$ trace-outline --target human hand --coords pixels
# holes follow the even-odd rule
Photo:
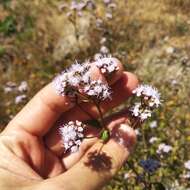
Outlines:
[[[89,119],[87,115],[83,112],[66,97],[58,96],[55,91],[51,82],[34,96],[30,102],[21,110],[0,135],[0,189],[5,190],[23,190],[63,190],[92,190],[99,189],[110,179],[111,179],[126,160],[133,148],[136,138],[134,130],[127,125],[127,111],[112,116],[106,119],[106,125],[113,134],[107,143],[103,144],[101,140],[97,138],[90,138],[84,140],[78,152],[71,154],[65,154],[57,128],[60,122],[66,122],[72,120],[79,120],[84,121]],[[138,84],[137,78],[132,73],[124,72],[121,63],[117,60],[119,68],[108,81],[95,66],[92,70],[92,74],[94,78],[107,82],[111,85],[113,91],[112,100],[106,100],[101,104],[101,108],[104,113],[117,106],[129,97],[132,91]],[[81,106],[95,117],[99,117],[96,109],[91,103],[81,103]],[[90,136],[98,134],[98,129],[88,125],[88,135]]]

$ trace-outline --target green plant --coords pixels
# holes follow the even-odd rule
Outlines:
[[[0,33],[2,33],[6,36],[9,36],[17,32],[17,30],[16,25],[17,27],[16,18],[15,20],[14,16],[8,16],[2,21],[0,21]]]

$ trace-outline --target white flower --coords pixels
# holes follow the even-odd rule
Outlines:
[[[62,96],[67,95],[71,96],[71,97],[75,95],[76,88],[82,86],[90,81],[90,73],[89,71],[90,67],[89,63],[82,64],[82,65],[76,62],[76,63],[71,66],[71,67],[67,69],[55,78],[53,83],[57,93]]]
[[[55,89],[57,93],[58,94],[63,96],[65,95],[65,91],[68,83],[67,80],[67,75],[64,73],[63,73],[59,75],[54,79],[53,84]]]
[[[158,138],[156,137],[152,137],[149,139],[149,143],[152,144],[157,141],[158,141]]]
[[[190,172],[186,172],[188,173],[183,174],[181,177],[185,179],[190,179]]]
[[[135,90],[133,90],[134,95],[135,93],[137,97],[141,97],[145,100],[147,100],[150,107],[155,107],[153,106],[157,107],[161,104],[160,99],[160,94],[157,89],[151,86],[147,85],[142,85],[138,86]]]
[[[113,17],[112,13],[107,12],[105,16],[106,16],[107,19],[112,19]]]
[[[156,128],[158,124],[157,125],[157,121],[152,121],[150,124],[150,128]]]
[[[124,175],[124,179],[129,179],[131,175],[129,173],[125,173]]]
[[[24,93],[23,95],[16,96],[15,100],[15,104],[19,104],[23,102],[27,97]]]
[[[100,44],[104,44],[107,40],[104,36],[102,39],[101,37]]]
[[[7,93],[14,91],[16,88],[16,83],[10,81],[8,82],[7,82],[4,88],[4,92]]]
[[[112,3],[112,0],[103,0],[105,4],[109,4]]]
[[[119,68],[117,62],[117,61],[110,57],[105,58],[107,57],[105,57],[101,58],[101,57],[97,59],[96,62],[96,66],[99,68],[102,73],[111,73],[115,71],[119,70]]]
[[[140,121],[143,121],[147,119],[149,117],[151,117],[151,112],[153,111],[146,109],[143,108],[141,103],[135,103],[135,105],[131,108],[130,109],[131,112],[133,116],[138,117],[142,120]]]
[[[28,83],[26,81],[22,81],[20,85],[18,87],[18,91],[23,92],[27,91],[28,89]]]
[[[111,94],[110,89],[108,85],[103,83],[101,80],[96,80],[98,81],[92,81],[87,85],[84,87],[84,93],[90,96],[96,97],[96,98],[104,100],[108,98],[111,98]]]
[[[168,152],[172,151],[172,146],[168,145],[164,143],[161,143],[158,147],[157,151],[155,151],[159,154],[166,153],[170,153]]]
[[[150,116],[151,118],[151,111],[147,109],[145,109],[145,110],[141,112],[140,117],[142,121],[143,121],[149,118]]]
[[[4,92],[7,93],[14,91],[14,88],[10,87],[4,87]]]
[[[75,121],[71,121],[67,123],[60,126],[60,133],[62,138],[64,149],[65,147],[65,152],[69,150],[73,153],[78,151],[79,148],[84,138],[84,129],[85,125],[81,122],[77,120],[74,122]]]
[[[73,10],[81,11],[86,5],[86,3],[84,2],[80,2],[72,1],[71,4],[70,9]]]
[[[185,162],[184,165],[187,170],[190,170],[190,160],[189,160]]]
[[[105,54],[107,54],[111,51],[105,46],[101,46],[100,51],[100,53]]]
[[[116,3],[110,3],[108,6],[109,8],[114,9],[118,6],[117,5]]]
[[[173,54],[175,52],[175,48],[173,47],[169,47],[166,49],[166,53],[169,54]]]
[[[133,89],[133,94],[140,98],[140,102],[135,103],[134,106],[131,107],[130,110],[133,116],[138,117],[142,122],[150,117],[151,117],[153,110],[158,107],[161,103],[160,102],[160,95],[157,90],[157,89],[151,86],[147,85],[139,85],[134,91]]]
[[[132,112],[132,116],[133,114],[136,118],[137,117],[140,115],[141,111],[140,112],[141,103],[135,103],[135,105],[129,110]]]

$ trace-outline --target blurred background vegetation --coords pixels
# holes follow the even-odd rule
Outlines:
[[[155,184],[154,189],[188,189],[190,186],[189,178],[183,177],[187,172],[183,163],[190,159],[190,71],[190,0],[124,0],[112,2],[111,6],[106,1],[98,0],[80,12],[70,12],[69,7],[71,1],[57,0],[35,0],[31,1],[19,0],[0,0],[0,114],[0,131],[9,121],[38,90],[52,79],[56,74],[72,63],[75,59],[83,61],[87,58],[92,59],[96,53],[109,53],[121,60],[127,70],[134,72],[137,74],[142,82],[151,84],[157,87],[162,95],[163,103],[162,107],[149,122],[142,127],[138,132],[139,143],[133,156],[129,163],[124,166],[118,174],[105,189],[112,190],[119,190],[132,189],[139,190],[144,188],[143,179],[148,179]],[[139,160],[149,158],[149,157],[158,159],[161,163],[162,167],[153,174],[146,174],[139,165]],[[157,149],[160,143],[164,143],[171,146],[172,150],[169,154],[160,156],[158,158]],[[157,141],[153,144],[148,141],[153,137],[157,137]],[[151,123],[156,121],[156,127],[151,127]],[[137,168],[135,174],[133,167]]]

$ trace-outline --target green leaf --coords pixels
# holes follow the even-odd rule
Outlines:
[[[110,135],[108,130],[105,130],[101,133],[100,138],[105,142],[107,142],[109,139]]]
[[[12,16],[8,16],[2,21],[0,21],[0,33],[4,33],[3,34],[8,36],[12,34],[17,32],[16,25],[16,21],[14,17]]]
[[[165,186],[161,183],[154,183],[155,189],[156,190],[166,190]]]

